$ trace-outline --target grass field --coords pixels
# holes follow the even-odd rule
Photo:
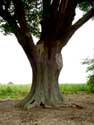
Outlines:
[[[0,84],[0,98],[3,98],[1,99],[6,98],[12,98],[16,99],[24,97],[29,91],[30,89],[30,85],[29,84],[25,85],[9,84]]]
[[[27,96],[25,95],[29,92],[31,85],[30,84],[24,85],[10,84],[0,84],[0,97],[1,99],[8,98],[12,98],[16,99],[23,98],[25,96]],[[60,91],[66,94],[71,93],[82,91],[89,92],[89,88],[87,84],[61,84],[60,87]]]
[[[89,92],[89,86],[86,84],[61,84],[60,87],[60,91],[64,93],[72,93],[82,91]]]

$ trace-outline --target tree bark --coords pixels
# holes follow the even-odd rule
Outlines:
[[[57,51],[59,50],[58,47],[52,48],[49,51],[47,47],[46,46],[45,48],[43,43],[37,45],[37,49],[38,55],[36,59],[33,64],[32,68],[33,72],[33,80],[31,89],[29,93],[26,97],[26,98],[22,100],[21,105],[27,108],[29,108],[37,106],[45,106],[43,107],[50,106],[58,106],[62,104],[63,100],[62,94],[61,94],[59,90],[58,79],[62,66],[62,58],[61,51]],[[29,61],[31,61],[30,59],[29,57]]]

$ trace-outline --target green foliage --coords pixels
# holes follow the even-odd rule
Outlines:
[[[89,73],[88,78],[87,85],[88,83],[89,91],[94,92],[94,59],[85,59],[83,63],[84,64],[88,65],[87,66],[87,72]]]
[[[42,13],[42,7],[41,0],[31,0],[33,1],[29,0],[23,0],[23,2],[26,13],[27,17],[26,15],[28,26],[28,27],[33,34],[34,36],[39,37],[40,35],[40,29],[39,25],[41,21]]]
[[[90,59],[86,58],[82,63],[82,64],[86,64],[87,66],[87,72],[91,72],[91,74],[94,74],[94,59]]]
[[[4,35],[7,35],[11,33],[12,31],[12,30],[8,23],[4,23],[0,25],[1,31]]]
[[[94,8],[94,0],[85,0],[78,5],[78,6],[82,11],[86,12],[87,11],[92,7]]]
[[[87,80],[88,87],[90,92],[94,92],[94,74],[92,75],[90,75],[88,81]]]
[[[79,4],[79,8],[83,11],[88,11],[90,9],[91,5],[89,1],[87,0]]]

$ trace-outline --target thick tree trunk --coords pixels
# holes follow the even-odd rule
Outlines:
[[[36,47],[38,48],[38,52],[39,52],[38,56],[36,60],[33,64],[32,71],[33,69],[33,80],[31,90],[27,96],[24,100],[22,100],[21,104],[25,107],[30,108],[36,106],[57,106],[62,104],[63,100],[62,94],[61,94],[59,90],[58,79],[60,72],[60,71],[62,67],[62,57],[61,53],[57,51],[58,50],[54,48],[50,50],[50,54],[47,49],[43,49],[45,48],[41,45],[43,44],[40,44]]]

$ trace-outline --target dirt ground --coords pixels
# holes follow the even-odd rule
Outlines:
[[[47,109],[39,108],[35,108],[28,110],[15,107],[15,104],[19,102],[20,101],[8,99],[4,100],[0,100],[0,125],[94,125],[94,94],[80,93],[74,93],[76,94],[65,95],[65,101],[63,107],[59,108],[45,108]]]

